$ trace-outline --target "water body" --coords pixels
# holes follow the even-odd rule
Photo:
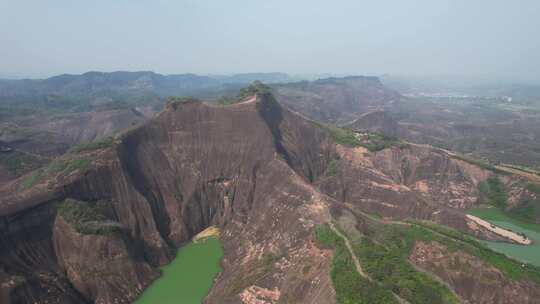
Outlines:
[[[468,213],[483,219],[503,228],[517,232],[523,232],[527,237],[533,241],[532,245],[525,246],[491,241],[481,241],[490,248],[494,250],[505,254],[518,260],[526,262],[540,267],[540,225],[528,223],[511,218],[498,209],[494,208],[483,208],[481,209],[477,209],[469,210]]]
[[[218,238],[211,237],[194,243],[190,243],[184,246],[179,250],[175,259],[168,265],[162,268],[162,276],[151,285],[136,302],[136,304],[200,304],[211,288],[215,277],[221,270],[219,262],[223,255],[223,249]]]

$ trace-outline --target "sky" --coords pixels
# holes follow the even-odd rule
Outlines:
[[[376,75],[462,75],[540,81],[540,0],[509,1],[505,0],[349,0],[264,0],[170,0],[88,0],[0,0],[0,76],[37,78],[66,73],[83,73],[87,71],[150,70],[166,74],[184,73],[219,74],[254,72],[284,72],[294,74],[326,73]]]

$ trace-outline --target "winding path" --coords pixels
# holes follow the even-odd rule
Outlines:
[[[379,283],[375,281],[368,275],[364,272],[358,259],[354,252],[351,244],[348,238],[344,235],[336,228],[332,222],[329,222],[329,226],[332,231],[337,235],[344,240],[346,246],[352,258],[355,265],[355,267],[358,273],[363,277],[372,282],[376,284],[380,284]],[[398,295],[391,291],[393,295],[399,303],[404,304],[409,304],[407,301],[399,297]]]

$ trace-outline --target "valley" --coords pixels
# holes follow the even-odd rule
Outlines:
[[[181,299],[195,303],[363,303],[496,303],[518,289],[521,295],[513,298],[516,303],[529,303],[540,291],[540,269],[532,256],[538,249],[534,230],[519,230],[507,223],[469,210],[488,203],[504,209],[504,214],[539,222],[535,171],[503,164],[495,165],[468,155],[400,138],[401,123],[394,120],[391,110],[406,101],[373,78],[351,77],[290,85],[254,83],[223,102],[203,101],[193,98],[166,98],[164,109],[128,127],[111,128],[91,142],[72,143],[62,156],[53,156],[0,184],[0,214],[1,224],[0,277],[3,299],[15,303],[61,301],[65,303],[149,303]],[[353,104],[345,116],[317,122],[308,111],[312,96],[286,100],[285,94],[299,95],[302,90],[317,90],[320,95],[330,88],[342,93],[336,109]],[[491,295],[481,278],[490,276],[500,291]],[[457,264],[474,266],[474,275],[455,270]],[[368,95],[350,101],[347,96],[358,96],[348,85]],[[496,228],[466,214],[470,213],[502,228]],[[211,238],[191,242],[202,231]],[[321,108],[334,97],[321,95]],[[478,283],[473,289],[465,283],[472,280]],[[440,257],[448,250],[452,258]]]
[[[439,0],[397,1],[58,1],[0,1],[0,304],[540,304],[540,39],[540,1]]]

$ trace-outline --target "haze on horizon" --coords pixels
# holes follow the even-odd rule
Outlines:
[[[63,73],[83,73],[87,71],[150,70],[165,74],[178,73],[219,74],[247,72],[284,72],[294,74],[330,73],[343,74],[456,75],[491,77],[498,80],[540,81],[540,37],[537,32],[540,27],[540,2],[533,0],[514,2],[500,0],[380,1],[284,1],[217,1],[205,0],[161,1],[98,0],[90,2],[59,0],[50,1],[24,0],[14,1],[0,0],[0,77],[46,77]]]

